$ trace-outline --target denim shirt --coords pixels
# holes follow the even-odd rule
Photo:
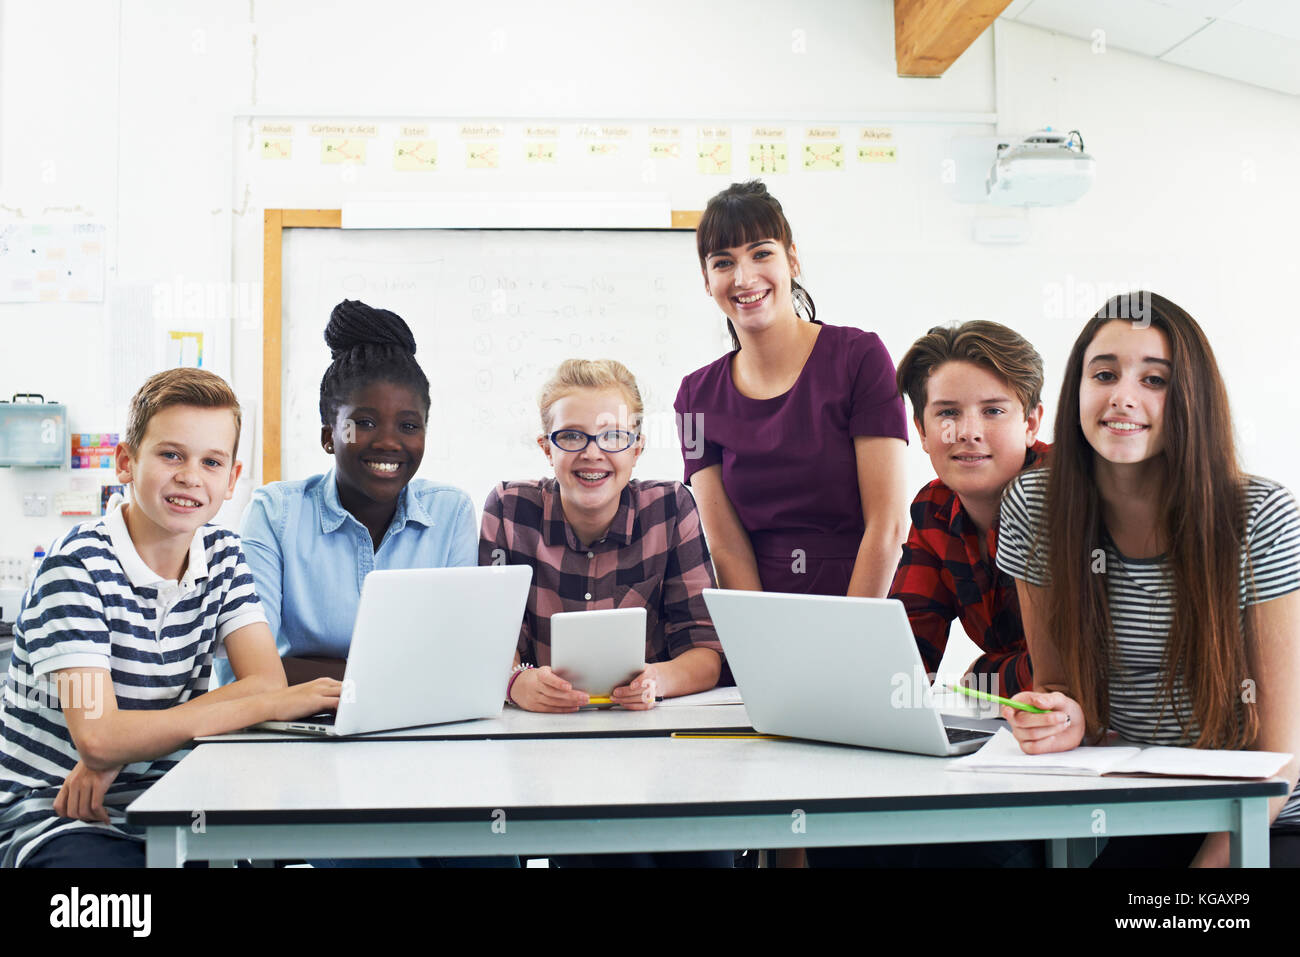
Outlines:
[[[372,570],[476,566],[478,531],[475,510],[469,496],[458,488],[414,478],[400,494],[395,514],[376,551],[367,528],[341,506],[333,471],[304,480],[272,483],[256,490],[242,519],[240,535],[258,595],[281,656],[317,655],[344,658],[348,653],[363,580]],[[227,658],[218,660],[218,684],[234,681]]]

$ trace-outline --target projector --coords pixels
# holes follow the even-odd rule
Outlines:
[[[1095,178],[1095,160],[1084,151],[1082,136],[1076,130],[1064,135],[1048,128],[1032,134],[1013,144],[999,144],[996,159],[986,181],[988,200],[995,205],[1016,206],[1055,206],[1073,202],[1088,191]]]

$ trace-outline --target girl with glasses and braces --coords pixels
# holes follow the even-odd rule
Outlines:
[[[645,444],[639,430],[644,407],[633,375],[617,360],[565,360],[543,388],[539,400],[543,433],[536,439],[555,477],[503,483],[492,490],[485,504],[479,544],[479,564],[529,564],[535,572],[517,648],[516,666],[503,688],[509,701],[531,712],[574,712],[590,701],[586,692],[573,687],[550,669],[550,617],[558,612],[643,607],[647,610],[646,668],[637,678],[612,692],[613,703],[629,709],[652,709],[656,699],[710,690],[718,682],[722,651],[701,594],[715,583],[698,513],[690,493],[677,481],[637,481],[630,477]]]

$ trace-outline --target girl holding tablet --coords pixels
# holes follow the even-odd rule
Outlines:
[[[1003,712],[1026,753],[1064,751],[1113,731],[1130,740],[1153,744],[1300,752],[1300,512],[1290,491],[1274,482],[1239,471],[1226,390],[1202,328],[1184,310],[1161,296],[1139,291],[1111,299],[1084,328],[1071,351],[1062,385],[1050,467],[1024,473],[1009,485],[1002,507],[997,562],[1016,579],[1024,628],[1034,668],[1035,690],[1015,697],[1051,712],[1036,715],[1004,707]],[[1227,866],[1228,835],[1220,834],[1112,839],[1096,863],[1113,866]],[[1274,865],[1300,865],[1300,797],[1271,801],[1271,852]],[[1300,767],[1294,758],[1280,773],[1295,786]]]
[[[619,361],[570,359],[562,363],[540,393],[542,433],[536,440],[555,476],[534,481],[505,482],[493,489],[485,503],[479,545],[480,564],[528,564],[535,570],[519,641],[515,672],[509,677],[507,698],[527,711],[574,712],[589,699],[550,669],[550,616],[559,612],[641,607],[647,610],[646,670],[611,694],[614,703],[632,709],[653,708],[656,697],[671,697],[713,689],[720,673],[721,650],[701,593],[714,583],[700,521],[691,495],[677,482],[633,480],[631,474],[645,444],[639,430],[644,407],[633,375]]]
[[[800,265],[790,226],[779,203],[759,181],[733,185],[710,200],[697,231],[697,248],[706,290],[725,314],[735,350],[684,378],[674,404],[683,441],[686,482],[694,488],[721,587],[798,593],[884,597],[889,587],[907,529],[903,458],[907,435],[906,420],[891,358],[875,333],[817,322],[812,299],[799,283]]]
[[[542,390],[539,400],[542,428],[538,443],[555,477],[500,484],[491,491],[484,506],[479,547],[480,564],[528,564],[535,572],[521,629],[515,669],[503,688],[509,701],[529,711],[575,712],[590,699],[550,669],[550,616],[558,612],[644,607],[647,615],[646,670],[610,695],[614,703],[634,711],[653,708],[657,697],[673,697],[712,689],[720,676],[721,650],[701,593],[715,583],[699,518],[691,495],[676,481],[637,481],[630,477],[645,444],[640,432],[643,404],[633,375],[619,361],[570,359],[562,363]],[[560,867],[732,867],[733,851],[584,855],[557,858]]]

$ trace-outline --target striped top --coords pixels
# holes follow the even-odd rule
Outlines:
[[[235,630],[265,620],[235,533],[209,525],[196,530],[184,577],[180,582],[163,579],[146,565],[133,546],[121,507],[107,516],[72,529],[46,556],[25,598],[14,629],[15,640],[0,712],[0,866],[18,866],[40,843],[56,835],[87,828],[139,839],[143,833],[124,824],[125,807],[182,758],[184,751],[124,766],[103,799],[111,825],[59,819],[53,812],[54,798],[79,759],[62,712],[54,672],[71,668],[106,668],[120,710],[161,710],[185,703],[208,689],[214,651]],[[93,714],[99,688],[64,685]]]
[[[1175,710],[1162,712],[1165,644],[1172,622],[1175,597],[1166,558],[1135,559],[1121,555],[1107,534],[1103,541],[1108,603],[1114,639],[1108,682],[1111,729],[1134,742],[1186,746],[1195,736],[1195,720],[1180,675],[1174,681]],[[1267,479],[1251,476],[1245,481],[1247,553],[1242,556],[1238,595],[1241,607],[1274,599],[1300,588],[1300,511],[1289,489]],[[1023,473],[1008,485],[1001,505],[997,565],[1013,577],[1044,588],[1050,585],[1045,521],[1048,469]],[[1300,827],[1300,791],[1296,792],[1275,822],[1277,826]],[[1189,739],[1183,735],[1179,721],[1192,732]]]

